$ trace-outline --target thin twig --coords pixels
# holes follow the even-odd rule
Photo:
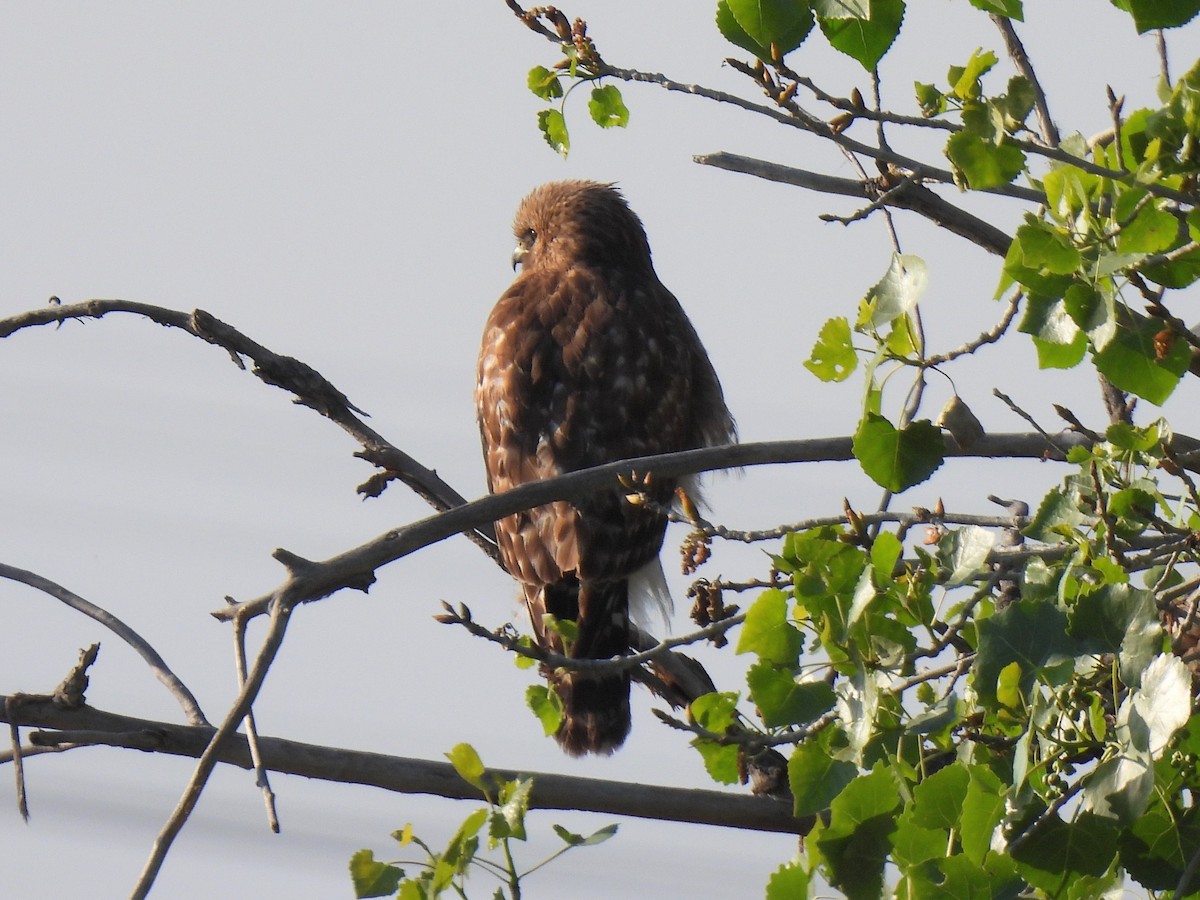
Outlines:
[[[1066,450],[1058,444],[1056,439],[1043,429],[1033,416],[1020,407],[1007,395],[994,387],[992,393],[1009,407],[1015,413],[1027,422],[1040,434],[1045,438],[1047,442],[1065,455]]]
[[[274,833],[280,833],[280,828],[274,794],[271,788],[267,771],[262,759],[253,709],[252,705],[247,711],[245,719],[246,734],[256,777],[256,783],[261,789],[270,829]],[[238,616],[233,619],[233,626],[235,653],[235,661],[239,690],[244,688],[247,675],[247,662],[245,648],[246,621],[244,617]]]
[[[13,722],[10,717],[9,729],[10,733],[11,757],[13,763],[18,812],[24,821],[28,822],[30,818],[23,764],[23,755],[18,725]]]
[[[994,343],[1004,335],[1014,319],[1024,295],[1022,290],[1016,290],[1011,296],[1000,320],[993,328],[981,333],[977,338],[949,351],[929,357],[921,363],[926,367],[933,367],[953,360],[961,356],[973,353],[984,345]]]
[[[745,622],[746,613],[739,613],[686,634],[660,640],[653,646],[643,651],[625,656],[601,659],[571,657],[553,652],[537,645],[525,646],[516,635],[507,631],[490,629],[474,621],[470,610],[461,603],[457,608],[443,601],[444,612],[436,617],[441,623],[461,626],[474,635],[496,644],[518,655],[538,661],[552,668],[604,673],[626,671],[654,661],[677,647],[695,644],[721,634]]]

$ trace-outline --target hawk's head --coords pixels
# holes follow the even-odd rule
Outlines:
[[[513,256],[513,265],[521,264],[524,271],[580,265],[615,267],[631,270],[651,270],[650,250],[642,224],[613,185],[581,180],[550,182],[537,188],[523,200],[516,214],[513,227],[517,243]]]

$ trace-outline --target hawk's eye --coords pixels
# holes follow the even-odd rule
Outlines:
[[[526,229],[517,237],[517,243],[512,256],[512,263],[514,271],[517,267],[523,263],[525,258],[531,251],[537,237],[535,229]]]

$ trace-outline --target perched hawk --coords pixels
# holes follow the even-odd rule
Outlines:
[[[562,181],[537,187],[520,205],[513,223],[520,274],[496,304],[486,323],[478,365],[476,400],[489,487],[494,492],[621,459],[729,443],[736,433],[717,376],[694,329],[675,297],[658,281],[643,226],[614,186],[586,181]],[[573,503],[558,502],[505,518],[495,524],[503,565],[520,583],[539,645],[575,658],[604,659],[629,653],[629,607],[638,592],[667,598],[659,554],[676,482],[651,478],[644,489],[651,503],[632,503],[621,484]],[[560,670],[546,674],[563,704],[564,718],[555,738],[568,754],[613,753],[630,729],[629,674],[598,675]],[[543,626],[545,613],[576,623],[578,637],[564,649],[562,637]]]

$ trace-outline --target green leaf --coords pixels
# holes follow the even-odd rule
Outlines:
[[[975,864],[982,865],[990,851],[992,838],[1005,813],[1005,790],[998,777],[989,769],[983,766],[974,765],[967,767],[970,778],[963,804],[962,814],[960,818],[961,840],[964,852]]]
[[[897,493],[924,481],[940,467],[944,458],[945,444],[940,431],[926,419],[918,420],[898,431],[885,417],[869,412],[861,422],[854,437],[853,451],[864,471],[880,486]]]
[[[1025,169],[1025,153],[1017,146],[1004,142],[998,144],[984,139],[969,131],[961,131],[952,135],[947,142],[945,153],[954,166],[956,174],[973,190],[985,190],[1010,183]]]
[[[1073,321],[1085,332],[1095,350],[1102,350],[1115,335],[1118,328],[1115,301],[1111,295],[1101,293],[1087,284],[1072,284],[1063,295],[1063,306]]]
[[[871,564],[876,584],[881,586],[890,584],[893,580],[896,567],[903,553],[903,543],[891,531],[884,531],[878,534],[871,546],[870,553]]]
[[[870,5],[869,0],[812,0],[811,4],[814,14],[823,18],[856,18],[865,19],[870,17]]]
[[[538,112],[538,127],[549,146],[564,157],[568,156],[570,144],[569,135],[564,117],[558,109],[545,109]]]
[[[873,70],[895,40],[903,23],[905,8],[904,0],[869,0],[870,18],[853,17],[822,17],[818,19],[821,29],[831,46],[858,61],[868,72]]]
[[[747,615],[740,634],[736,650],[738,654],[749,652],[757,654],[760,660],[786,666],[795,666],[804,641],[800,633],[787,619],[787,595],[776,589],[768,589],[759,596],[747,611]]]
[[[613,85],[593,88],[588,104],[589,112],[594,122],[603,128],[620,127],[626,127],[629,120],[629,111],[624,102],[619,89]]]
[[[557,732],[563,720],[563,708],[561,699],[557,693],[543,684],[530,685],[526,690],[526,704],[539,720],[546,736],[551,736]]]
[[[939,829],[929,828],[916,824],[912,816],[906,813],[897,818],[897,827],[892,837],[892,858],[902,871],[911,869],[925,862],[944,856],[947,850],[948,836],[946,832]]]
[[[948,81],[953,93],[961,99],[970,99],[980,96],[981,90],[979,84],[981,78],[997,64],[998,59],[995,53],[977,48],[972,54],[965,66],[951,66],[948,75]]]
[[[1112,823],[1093,814],[1082,813],[1069,824],[1054,814],[1038,830],[1036,838],[1022,842],[1012,854],[1018,864],[1018,870],[1034,886],[1056,895],[1065,882],[1081,876],[1100,876],[1106,872],[1116,853],[1118,831]]]
[[[802,364],[823,382],[840,382],[849,377],[856,368],[858,360],[851,341],[851,333],[848,321],[845,317],[835,317],[826,321],[820,331],[809,358]]]
[[[788,767],[789,784],[794,798],[794,814],[798,817],[817,814],[828,808],[833,799],[856,777],[857,768],[850,762],[833,758],[825,749],[813,743],[797,745],[789,760]]]
[[[851,781],[830,804],[830,821],[826,827],[814,831],[812,841],[828,864],[830,883],[844,892],[851,900],[880,896],[883,885],[883,869],[890,851],[890,837],[896,826],[894,813],[900,802],[896,782],[890,770],[878,765],[874,770]]]
[[[766,900],[796,900],[807,897],[809,893],[809,877],[807,872],[799,862],[791,862],[783,865],[770,875],[766,888]]]
[[[924,827],[946,830],[957,829],[969,784],[970,777],[966,768],[958,765],[950,765],[930,776],[913,788],[913,800],[910,811],[914,823]]]
[[[945,95],[932,83],[914,82],[915,94],[923,116],[927,118],[933,117],[945,112],[948,107]]]
[[[732,725],[736,717],[736,705],[738,701],[738,694],[730,692],[711,692],[695,699],[689,706],[689,712],[700,726],[711,732],[722,734]]]
[[[1079,364],[1086,355],[1087,347],[1087,341],[1084,333],[1078,332],[1072,342],[1065,344],[1049,342],[1037,337],[1033,337],[1033,342],[1038,358],[1039,368],[1069,369]]]
[[[554,99],[563,96],[563,91],[559,80],[558,73],[540,65],[532,68],[529,72],[527,78],[527,84],[530,90],[537,96],[546,100]]]
[[[483,779],[485,768],[478,754],[470,744],[464,743],[459,743],[449,752],[445,754],[460,777],[479,790],[486,793],[488,789]]]
[[[868,326],[875,331],[912,310],[923,295],[927,282],[927,272],[924,260],[916,255],[893,254],[887,271],[881,280],[868,291],[861,304],[858,321],[859,326]]]
[[[1054,487],[1043,499],[1032,521],[1022,532],[1027,536],[1041,542],[1054,542],[1090,522],[1091,518],[1080,509],[1080,498],[1077,492]]]
[[[813,16],[807,5],[789,0],[720,0],[717,12],[717,25],[725,39],[767,61],[772,61],[770,46],[774,43],[781,56],[801,45],[810,32],[814,23]]]
[[[1200,11],[1200,0],[1125,0],[1119,6],[1132,14],[1138,34],[1142,34],[1156,29],[1178,27],[1191,21]]]
[[[735,745],[724,745],[702,739],[696,739],[691,743],[701,755],[707,772],[715,782],[723,784],[734,784],[740,782],[739,765],[739,748]]]
[[[999,14],[1018,21],[1023,21],[1023,15],[1022,0],[970,0],[971,4],[976,8],[985,12]]]
[[[1200,279],[1200,249],[1183,255],[1171,261],[1144,267],[1142,272],[1146,277],[1158,284],[1169,288],[1185,288]]]
[[[400,881],[404,876],[403,870],[393,865],[376,861],[372,851],[368,849],[361,849],[351,856],[349,867],[356,898],[370,898],[391,896],[396,893]]]
[[[1010,133],[1023,124],[1035,105],[1036,93],[1030,81],[1023,76],[1017,75],[1010,78],[1002,103],[1004,111],[1010,121],[1006,130]]]
[[[1125,684],[1135,687],[1141,684],[1142,673],[1161,649],[1162,635],[1155,598],[1152,592],[1135,588],[1128,584],[1109,584],[1077,598],[1069,617],[1068,635],[1082,643],[1084,651],[1098,654],[1119,654],[1120,676]]]
[[[1151,663],[1143,674],[1141,687],[1125,702],[1132,702],[1131,715],[1137,713],[1147,729],[1148,752],[1155,758],[1160,757],[1171,739],[1187,722],[1190,716],[1191,694],[1191,677],[1186,664],[1172,653],[1162,653]]]
[[[1041,222],[1030,222],[1018,228],[1015,238],[1018,244],[1021,255],[1021,262],[1025,267],[1054,274],[1066,275],[1074,272],[1081,266],[1081,255],[1073,245],[1065,232]]]
[[[997,685],[1002,670],[1014,662],[1020,666],[1020,692],[1028,699],[1037,675],[1047,667],[1075,657],[1081,649],[1067,635],[1067,621],[1065,613],[1052,603],[1026,598],[1011,604],[991,617],[978,622],[978,649],[973,675],[973,683],[981,705],[987,706],[998,702]]]
[[[939,557],[951,574],[945,583],[946,588],[968,583],[984,569],[995,541],[995,535],[991,530],[977,526],[966,526],[948,531],[938,543]]]
[[[837,712],[856,762],[862,764],[865,749],[876,733],[880,704],[880,680],[886,682],[886,675],[874,670],[859,668],[850,677],[840,679],[834,688],[837,699]]]
[[[1122,227],[1117,237],[1116,250],[1121,253],[1155,253],[1163,251],[1171,247],[1179,236],[1180,226],[1178,220],[1169,212],[1155,204],[1147,203],[1134,218]]]
[[[618,830],[618,824],[614,823],[603,827],[590,835],[584,836],[571,832],[556,823],[552,825],[553,830],[565,843],[572,847],[597,845],[606,841],[615,835]]]
[[[824,681],[797,683],[790,671],[760,661],[751,666],[746,675],[751,699],[767,727],[774,727],[806,723],[832,708],[835,700],[833,689]]]
[[[1174,390],[1187,368],[1190,357],[1189,345],[1183,340],[1174,340],[1163,357],[1159,358],[1159,346],[1156,339],[1165,326],[1159,319],[1142,319],[1134,323],[1122,323],[1114,337],[1104,349],[1097,352],[1094,358],[1096,368],[1118,387],[1161,406]]]
[[[1122,834],[1120,851],[1121,863],[1142,886],[1151,889],[1173,891],[1183,880],[1184,871],[1190,859],[1200,846],[1200,811],[1194,806],[1187,810],[1179,808],[1177,790],[1169,793],[1161,786],[1151,793],[1150,803],[1143,815]],[[1183,894],[1191,900],[1200,886],[1195,872],[1183,888]]]
[[[477,834],[489,818],[489,808],[480,808],[465,818],[435,866],[433,884],[436,891],[447,887],[454,877],[465,873],[478,849],[478,841]]]
[[[524,821],[529,805],[529,798],[533,785],[533,778],[517,778],[503,784],[500,791],[499,806],[494,809],[490,817],[489,836],[489,843],[493,848],[501,840],[507,838],[526,840],[526,834]]]

